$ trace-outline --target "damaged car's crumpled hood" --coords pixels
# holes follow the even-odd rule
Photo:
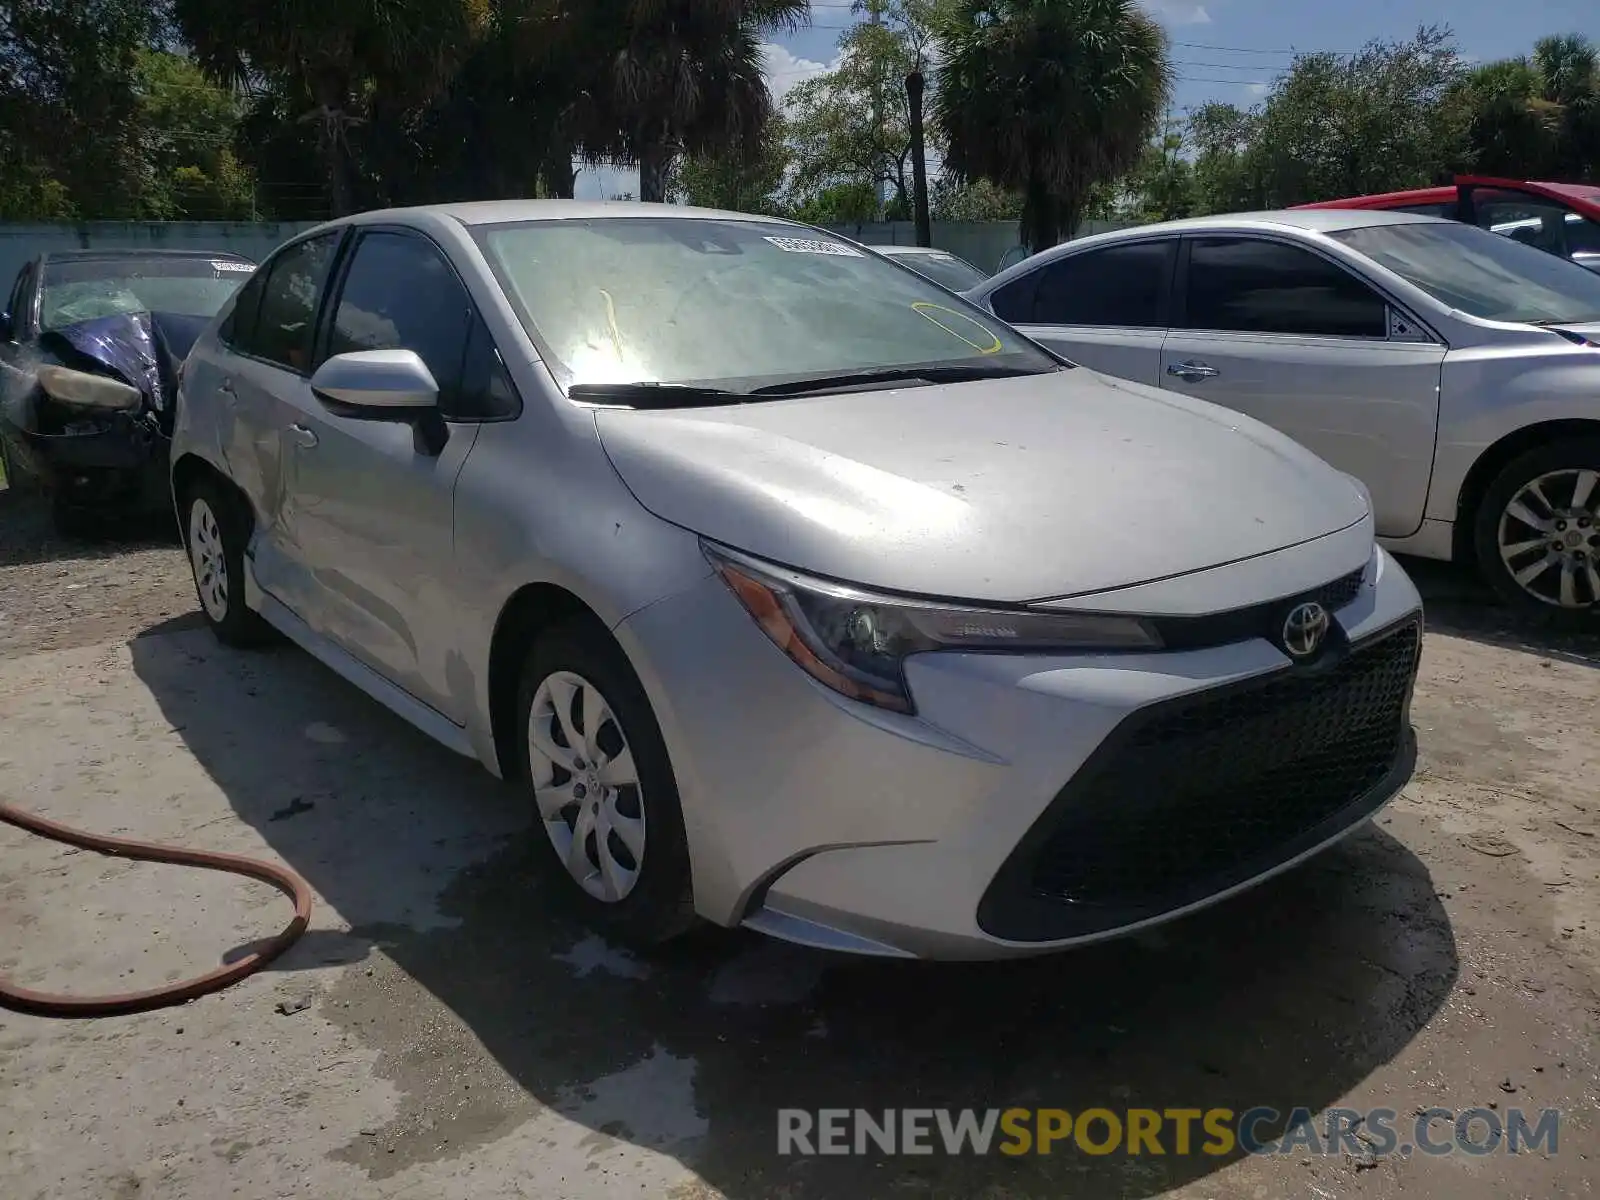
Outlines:
[[[144,312],[136,312],[89,319],[43,333],[39,339],[40,350],[68,367],[81,367],[83,358],[109,368],[116,377],[140,389],[147,403],[156,413],[166,413],[176,386],[176,372],[207,322],[202,318]]]

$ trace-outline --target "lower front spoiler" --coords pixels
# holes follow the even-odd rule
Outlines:
[[[986,937],[953,937],[947,934],[877,927],[854,929],[850,916],[784,900],[782,909],[770,900],[749,914],[743,926],[785,941],[814,948],[866,956],[974,961],[1041,955],[1125,937],[1194,914],[1257,887],[1332,848],[1371,822],[1406,784],[1416,768],[1417,744],[1414,730],[1408,725],[1403,734],[1401,753],[1384,779],[1349,805],[1301,835],[1222,878],[1215,878],[1180,897],[1167,896],[1168,905],[1156,912],[1125,913],[1122,923],[1086,922],[1083,932],[1036,941],[1017,941]],[[917,851],[916,846],[886,848],[876,852]]]
[[[8,430],[10,442],[22,452],[20,465],[25,473],[35,476],[60,504],[73,508],[151,511],[170,508],[168,472],[170,441],[163,435],[128,420],[120,420],[108,426],[90,431],[54,433]]]

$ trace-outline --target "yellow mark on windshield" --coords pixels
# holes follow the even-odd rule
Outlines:
[[[943,305],[923,301],[910,304],[913,309],[951,335],[969,345],[979,353],[987,355],[1000,352],[1003,348],[1001,340],[995,333],[973,318]],[[992,343],[987,345],[974,340],[953,328],[938,316],[933,316],[934,312],[945,314],[973,327]]]
[[[603,287],[599,291],[605,303],[608,328],[613,343],[617,358],[620,363],[624,356],[623,339],[618,325],[614,300],[611,294]]]

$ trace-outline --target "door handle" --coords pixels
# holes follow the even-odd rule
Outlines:
[[[218,386],[218,391],[230,399],[237,398],[232,380],[228,378],[224,378]]]
[[[1205,379],[1216,378],[1220,372],[1215,368],[1200,362],[1190,361],[1186,362],[1169,364],[1165,370],[1168,375],[1180,378],[1188,382],[1198,382]]]
[[[295,441],[298,446],[309,449],[317,446],[319,440],[317,434],[306,426],[297,423],[290,426],[290,431]]]

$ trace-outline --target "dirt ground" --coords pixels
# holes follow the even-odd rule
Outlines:
[[[1429,600],[1429,633],[1414,714],[1422,749],[1418,776],[1375,826],[1281,880],[1146,938],[1034,961],[966,966],[856,962],[716,930],[646,961],[607,945],[543,903],[529,874],[528,816],[513,791],[430,743],[292,647],[246,655],[221,649],[199,623],[186,567],[171,537],[88,547],[58,543],[32,508],[0,492],[0,795],[17,804],[95,830],[283,859],[318,890],[312,932],[270,971],[181,1009],[101,1021],[55,1022],[0,1012],[0,1188],[6,1199],[448,1198],[661,1196],[676,1200],[1093,1197],[1261,1198],[1584,1196],[1594,1192],[1600,1013],[1600,640],[1551,642],[1520,633],[1455,572],[1410,563]],[[1558,1152],[1434,1158],[1125,1156],[779,1158],[777,1108],[1011,1107],[1349,1107],[1562,1110]],[[29,987],[116,991],[191,974],[281,927],[289,908],[271,889],[220,876],[79,854],[0,826],[0,972]]]

